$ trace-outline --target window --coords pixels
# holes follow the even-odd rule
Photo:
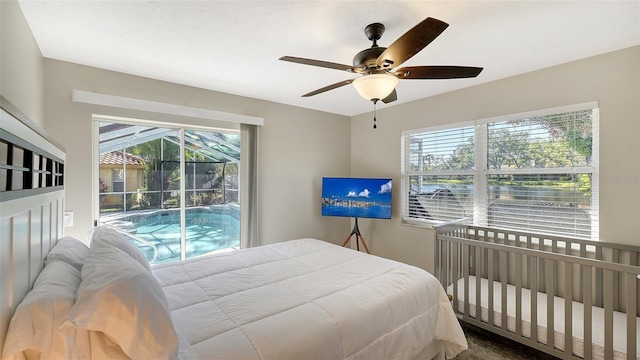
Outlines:
[[[123,173],[124,173],[123,169],[112,169],[112,182],[113,192],[124,192],[124,177]]]
[[[445,127],[423,129],[404,132],[402,136],[402,165],[403,221],[412,224],[429,224],[468,217],[476,225],[524,230],[589,239],[598,239],[598,111],[596,102],[566,107],[488,119]]]

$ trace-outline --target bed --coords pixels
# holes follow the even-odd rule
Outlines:
[[[0,339],[3,359],[61,358],[210,359],[412,359],[451,358],[467,348],[467,342],[443,288],[434,276],[418,268],[314,239],[297,239],[269,245],[202,256],[181,262],[151,267],[139,250],[119,233],[107,227],[95,227],[89,247],[79,240],[63,236],[64,184],[64,151],[27,121],[3,98],[3,142],[29,151],[27,158],[37,155],[44,159],[45,168],[35,167],[37,161],[3,165],[5,177],[13,178],[13,172],[40,174],[22,183],[51,185],[46,191],[32,185],[28,190],[6,186],[1,194],[2,205],[1,298],[2,311]],[[35,133],[42,145],[33,147]]]
[[[640,302],[640,247],[575,239],[555,236],[469,225],[461,221],[439,225],[436,230],[436,275],[452,297],[454,310],[462,321],[517,341],[563,359],[606,359],[627,360],[640,359]]]
[[[176,327],[183,334],[201,359],[212,353],[221,354],[221,358],[264,359],[412,359],[434,341],[443,343],[447,355],[451,357],[466,348],[466,342],[445,293],[435,277],[417,268],[313,239],[298,239],[239,251],[198,258],[154,268],[153,272],[160,282],[167,296]]]

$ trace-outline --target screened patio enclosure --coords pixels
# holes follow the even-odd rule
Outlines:
[[[184,129],[99,121],[99,166],[98,173],[99,223],[111,227],[124,234],[154,263],[173,261],[221,249],[239,247],[240,233],[239,180],[238,176],[240,159],[240,133],[231,131],[226,132]]]

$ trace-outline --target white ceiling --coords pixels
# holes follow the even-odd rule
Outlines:
[[[350,85],[308,98],[300,98],[302,94],[358,75],[340,71],[279,61],[283,55],[311,58],[350,65],[355,53],[372,45],[362,31],[368,23],[382,22],[387,28],[378,45],[387,46],[425,17],[433,17],[451,24],[438,38],[403,65],[455,65],[484,67],[484,71],[475,79],[423,80],[402,80],[397,88],[398,100],[381,108],[534,70],[640,44],[640,1],[323,1],[42,1],[20,0],[21,7],[44,57],[68,61],[223,92],[351,116],[371,111],[371,103],[361,98]]]

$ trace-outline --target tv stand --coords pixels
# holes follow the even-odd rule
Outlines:
[[[370,254],[370,252],[367,246],[365,241],[360,232],[358,225],[358,218],[355,218],[355,224],[352,231],[342,245],[344,247],[347,245],[353,236],[354,234],[356,237],[356,247],[359,252],[360,250],[359,245],[361,240],[367,253]]]

